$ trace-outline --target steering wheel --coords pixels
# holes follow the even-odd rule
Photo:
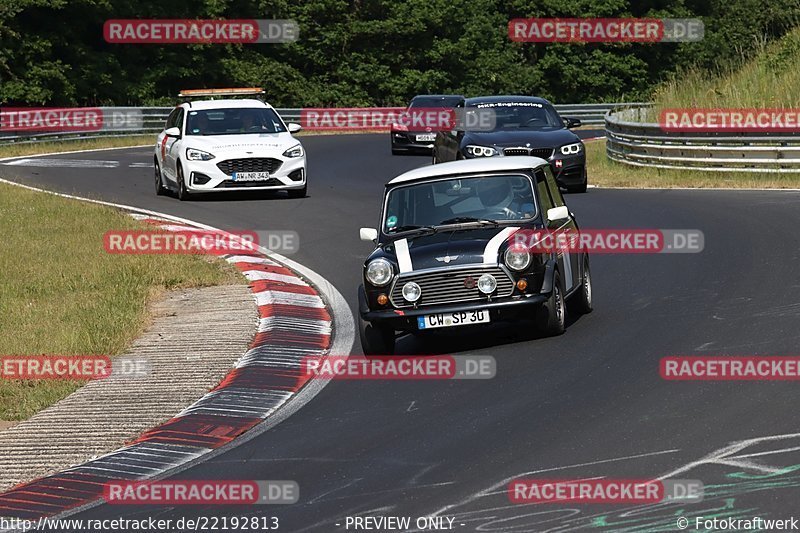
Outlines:
[[[530,125],[539,124],[544,123],[544,122],[541,118],[537,117],[533,117],[525,121],[524,125],[527,127]]]
[[[518,213],[506,207],[505,208],[495,209],[492,210],[486,214],[485,218],[491,219],[495,219],[499,217],[502,220],[511,220],[520,218]]]

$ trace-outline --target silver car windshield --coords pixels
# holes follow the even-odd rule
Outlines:
[[[475,222],[480,223],[495,221],[499,223],[511,221],[530,220],[537,215],[530,178],[520,175],[498,175],[494,176],[447,179],[396,187],[390,191],[387,199],[382,229],[384,233],[389,234],[426,227]]]

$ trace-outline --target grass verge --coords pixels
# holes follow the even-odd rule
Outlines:
[[[166,289],[209,286],[226,283],[244,283],[243,278],[224,261],[200,256],[178,255],[110,255],[103,250],[103,236],[106,231],[152,228],[114,209],[28,190],[0,183],[0,299],[0,355],[75,354],[121,354],[148,324],[148,303]],[[56,402],[81,386],[81,382],[0,380],[0,420],[21,420]]]
[[[587,170],[590,184],[602,187],[659,188],[768,188],[773,189],[800,188],[800,173],[794,174],[731,172],[716,172],[696,170],[665,169],[638,167],[615,162],[607,158],[605,148],[605,140],[586,142]]]
[[[0,145],[0,158],[17,157],[50,153],[97,149],[123,147],[151,144],[155,145],[156,134],[147,134],[128,137],[110,138],[103,138],[69,141],[58,141],[27,144],[10,144]]]

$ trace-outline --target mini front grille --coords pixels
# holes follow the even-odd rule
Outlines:
[[[217,166],[223,173],[230,176],[235,172],[268,172],[271,174],[277,171],[283,162],[274,158],[243,158],[241,159],[232,159],[219,162]]]
[[[405,301],[402,295],[402,288],[405,283],[413,281],[420,285],[422,295],[417,305],[426,306],[448,304],[471,301],[485,300],[487,298],[477,289],[477,281],[480,276],[487,273],[493,275],[497,281],[497,288],[492,297],[506,297],[512,295],[514,288],[514,282],[506,272],[498,266],[475,266],[471,267],[438,269],[419,273],[410,273],[402,274],[396,279],[391,291],[390,301],[397,308],[413,307],[411,303]],[[464,283],[468,278],[472,278],[471,282]]]

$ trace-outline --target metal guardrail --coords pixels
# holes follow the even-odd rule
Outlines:
[[[0,135],[0,145],[17,144],[28,144],[45,142],[82,140],[102,138],[125,137],[148,134],[156,134],[162,130],[166,118],[174,107],[104,107],[99,109],[110,116],[119,116],[121,120],[112,120],[99,131],[85,132],[70,132],[26,133],[11,135]],[[610,103],[612,104],[568,104],[554,106],[562,115],[577,118],[587,125],[603,124],[604,117],[609,110],[624,104]],[[286,122],[299,122],[302,108],[275,108]]]
[[[685,132],[665,133],[658,123],[646,122],[650,110],[646,107],[611,110],[605,115],[606,152],[609,159],[628,165],[654,168],[681,169],[726,172],[779,173],[800,172],[800,134],[774,133]]]

